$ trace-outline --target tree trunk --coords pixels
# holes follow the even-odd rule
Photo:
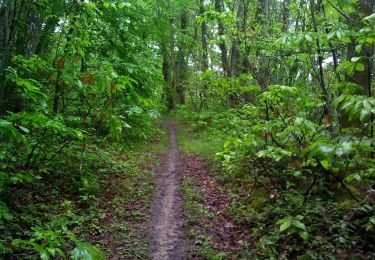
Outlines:
[[[176,88],[177,93],[178,103],[181,104],[185,104],[185,93],[183,85],[186,75],[186,69],[187,65],[185,59],[185,53],[184,44],[185,44],[183,39],[184,38],[180,39],[178,49],[179,49],[178,56],[178,71],[177,90]],[[187,19],[188,19],[186,11],[182,11],[181,15],[180,16],[180,27],[182,35],[186,34],[187,24]]]
[[[16,88],[13,83],[6,81],[5,69],[11,65],[11,61],[13,54],[19,54],[27,57],[34,53],[35,45],[41,25],[40,20],[39,10],[34,2],[21,0],[4,0],[2,3],[0,12],[1,16],[0,21],[0,89],[0,115],[8,111],[17,112],[21,110],[22,104],[22,100],[16,90]],[[21,19],[22,17],[22,23],[19,23]]]
[[[203,20],[201,24],[201,38],[202,56],[202,70],[204,73],[207,69],[208,71],[208,53],[207,34],[207,24],[205,20]],[[205,12],[204,4],[204,0],[200,0],[200,15],[203,16]]]
[[[176,91],[176,88],[178,77],[176,62],[175,55],[175,38],[173,26],[173,20],[171,17],[170,22],[170,24],[171,26],[169,34],[170,62],[172,72],[172,76],[170,79],[170,94],[173,101],[172,103],[171,101],[172,107],[171,105],[170,109],[174,109],[174,99]]]
[[[224,75],[225,76],[230,77],[231,75],[230,67],[229,66],[227,49],[224,38],[225,36],[225,28],[223,23],[219,18],[218,20],[218,33],[220,37],[219,47],[221,52],[221,59]],[[223,4],[222,0],[215,0],[215,11],[219,13],[223,13]]]
[[[240,57],[239,45],[241,44],[240,37],[240,33],[242,26],[244,15],[244,0],[240,0],[237,12],[237,30],[236,34],[232,36],[231,58],[231,75],[232,77],[239,76],[240,71],[238,70]]]
[[[168,53],[166,45],[164,41],[162,41],[161,46],[163,60],[162,69],[163,78],[167,86],[165,91],[167,106],[168,110],[172,110],[174,107],[173,91],[171,89],[171,83],[170,62]]]
[[[250,69],[250,49],[251,51],[250,45],[248,42],[248,29],[249,29],[247,24],[248,14],[248,4],[246,1],[244,4],[244,14],[242,24],[242,32],[244,36],[244,40],[243,38],[244,44],[244,53],[242,65],[242,73],[249,73]]]
[[[28,57],[35,52],[35,49],[38,41],[39,35],[42,25],[40,17],[40,11],[38,7],[32,3],[27,3],[24,9],[26,9],[25,14],[26,29],[20,35],[17,39],[16,46],[17,50],[17,54],[20,54]]]
[[[54,31],[59,21],[59,18],[55,17],[52,17],[48,18],[44,28],[40,35],[39,40],[37,46],[36,44],[35,53],[38,55],[43,54],[43,56],[49,52],[49,48],[50,36]]]
[[[5,113],[7,109],[6,104],[6,97],[9,97],[8,91],[6,83],[5,73],[5,69],[10,65],[11,57],[11,34],[12,36],[11,29],[11,23],[12,19],[11,10],[11,5],[10,0],[3,0],[0,11],[0,115]]]
[[[330,95],[327,89],[325,82],[324,76],[323,59],[323,54],[321,48],[320,40],[317,37],[316,42],[318,57],[319,76],[319,80],[321,91],[323,98],[325,105],[324,103],[324,108],[323,115],[326,116],[330,114],[329,110],[330,102]],[[314,0],[310,0],[311,20],[313,29],[315,33],[318,33],[317,23],[315,15],[315,9],[317,8],[314,2]]]
[[[203,73],[207,71],[209,66],[208,61],[208,54],[207,33],[207,24],[205,20],[203,20],[201,24],[201,42],[202,52],[201,65],[201,69]],[[205,81],[203,83],[202,96],[203,94],[202,100],[202,104],[199,105],[201,106],[206,106],[207,104],[207,85]],[[200,0],[199,12],[201,16],[203,16],[205,12],[204,1],[205,0]]]
[[[267,56],[260,53],[258,48],[257,53],[257,55],[255,56],[259,57],[259,61],[257,65],[256,76],[256,78],[263,91],[266,91],[268,85],[270,80],[270,72],[271,74],[270,65],[270,60]],[[268,30],[269,10],[269,2],[270,1],[266,0],[265,1],[261,1],[259,6],[257,10],[257,14],[256,15],[262,26],[263,32],[266,36],[268,34]]]
[[[371,92],[372,84],[373,63],[374,47],[374,43],[366,45],[363,45],[361,50],[358,54],[355,49],[358,43],[357,38],[353,37],[347,48],[347,60],[351,61],[350,60],[354,57],[361,57],[361,60],[359,62],[363,63],[364,67],[363,71],[354,70],[351,75],[346,75],[346,81],[358,84],[362,87],[356,94],[363,95],[372,96],[372,90]],[[361,13],[365,16],[371,15],[374,10],[374,0],[360,0],[358,4],[358,12],[351,17],[350,21],[352,21],[352,30],[358,30],[361,26],[361,21],[363,17],[360,15]],[[349,121],[346,115],[342,113],[339,118],[341,127],[349,127],[355,125],[360,125],[360,122],[349,122]],[[372,127],[373,115],[371,117],[370,136],[373,137],[373,131]]]
[[[288,5],[289,7],[289,1],[291,0],[283,0],[282,7],[282,31],[287,33],[289,25],[288,20],[289,14],[289,10]]]
[[[364,65],[364,71],[354,71],[351,75],[347,75],[347,81],[355,83],[362,86],[363,90],[358,92],[358,94],[367,94],[367,95],[371,92],[372,72],[373,69],[371,60],[374,53],[374,44],[363,46],[360,53],[356,53],[355,48],[358,43],[356,38],[352,38],[352,40],[347,49],[347,60],[351,60],[354,57],[362,57],[361,61]],[[370,15],[373,11],[374,5],[372,0],[360,0],[359,3],[358,13],[362,13],[366,16]],[[361,17],[357,14],[350,20],[353,20],[353,29],[359,29],[361,22]]]

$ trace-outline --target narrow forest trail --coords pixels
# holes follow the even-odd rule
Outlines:
[[[185,230],[186,224],[182,216],[181,210],[182,206],[181,181],[180,162],[180,154],[177,145],[175,126],[174,122],[166,120],[165,124],[168,130],[169,142],[169,146],[163,166],[159,169],[158,174],[157,188],[154,200],[151,208],[153,217],[150,222],[150,233],[152,237],[149,254],[152,259],[185,259],[190,247],[189,242],[185,235]]]

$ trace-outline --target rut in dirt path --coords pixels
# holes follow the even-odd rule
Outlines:
[[[150,232],[152,237],[149,256],[153,259],[163,260],[166,259],[185,259],[189,248],[189,242],[185,235],[186,224],[181,215],[182,200],[182,196],[180,188],[181,179],[180,166],[180,156],[176,139],[175,126],[173,122],[169,121],[164,122],[168,129],[169,147],[163,167],[159,170],[158,174],[157,191],[151,208],[153,216],[150,223]]]

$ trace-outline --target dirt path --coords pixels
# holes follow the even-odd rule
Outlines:
[[[190,247],[189,242],[184,233],[186,225],[185,221],[181,216],[182,196],[180,188],[181,177],[180,168],[180,155],[178,150],[174,123],[168,120],[165,124],[168,129],[169,141],[170,139],[169,147],[163,167],[159,170],[158,174],[157,191],[151,208],[153,216],[150,222],[150,228],[152,237],[149,256],[153,259],[185,259]]]

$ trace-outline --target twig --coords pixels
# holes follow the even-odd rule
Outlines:
[[[350,20],[349,16],[347,15],[339,8],[333,3],[332,2],[331,0],[327,0],[328,3],[337,11],[348,20]]]

